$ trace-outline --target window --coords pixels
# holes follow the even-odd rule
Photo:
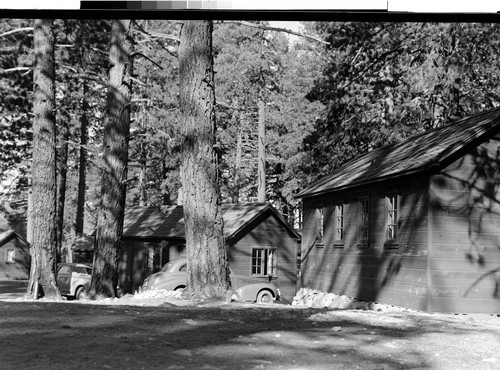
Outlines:
[[[335,241],[336,243],[345,241],[344,240],[344,204],[337,204],[335,207]]]
[[[297,276],[299,276],[301,275],[302,259],[301,251],[298,251],[297,253],[296,260]]]
[[[369,211],[370,213],[369,204],[369,200],[367,199],[363,199],[359,201],[359,214],[360,230],[359,228],[360,236],[360,242],[365,245],[368,244],[369,236]]]
[[[387,238],[394,241],[397,240],[398,234],[398,199],[397,195],[392,195],[387,197]]]
[[[15,263],[15,249],[7,249],[5,259],[6,263]]]
[[[154,248],[151,246],[145,246],[144,253],[144,259],[143,264],[144,262],[143,268],[152,270],[154,266],[154,257],[155,253],[154,252]]]
[[[265,276],[277,276],[277,260],[276,256],[277,252],[276,249],[269,249],[264,248],[260,249],[252,249],[252,275]]]
[[[323,241],[324,233],[324,208],[322,207],[318,207],[317,210],[317,244],[319,245],[323,245],[324,239]]]
[[[71,267],[66,265],[62,265],[59,269],[58,271],[58,275],[71,275],[72,273]]]

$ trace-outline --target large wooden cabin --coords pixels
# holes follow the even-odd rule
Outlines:
[[[304,226],[302,233],[302,268],[300,284],[305,287],[431,312],[484,313],[500,313],[500,109],[494,109],[421,134],[403,142],[374,150],[342,166],[329,175],[305,189],[297,196],[303,200]]]

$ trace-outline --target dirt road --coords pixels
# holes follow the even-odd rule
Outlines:
[[[172,299],[140,300],[126,299],[103,302],[62,302],[7,300],[0,300],[0,369],[346,369],[500,369],[500,318],[495,315],[443,315],[418,313],[410,311],[388,312],[299,308],[279,304],[266,306],[242,303],[218,304],[203,304]]]

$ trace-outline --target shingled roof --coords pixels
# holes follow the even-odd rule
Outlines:
[[[154,238],[157,233],[157,229],[164,223],[164,217],[158,206],[148,206],[146,207],[128,207],[125,211],[123,231],[123,237],[150,238]]]
[[[125,213],[123,238],[164,240],[165,239],[174,239],[181,240],[185,239],[183,211],[183,207],[178,205],[154,207],[133,207],[127,208]],[[269,204],[259,203],[247,203],[243,204],[226,204],[222,205],[222,209],[224,222],[224,232],[227,241],[238,237],[239,233],[259,218],[268,213],[277,218],[295,237],[300,238],[299,234],[288,224],[277,210]]]
[[[402,142],[379,148],[348,162],[320,180],[301,191],[296,197],[300,198],[317,195],[333,191],[337,191],[398,178],[408,176],[437,172],[464,154],[473,147],[477,146],[500,131],[500,107],[459,120],[452,124],[431,130],[407,139]]]

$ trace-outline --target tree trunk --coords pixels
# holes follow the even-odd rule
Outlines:
[[[140,164],[140,169],[138,182],[139,184],[139,206],[145,206],[146,204],[146,184],[145,186],[146,180],[146,160],[142,161],[141,159]]]
[[[180,172],[182,186],[188,266],[187,293],[196,298],[207,299],[224,299],[228,290],[227,254],[223,231],[223,221],[220,204],[218,153],[215,148],[215,98],[212,49],[212,35],[213,25],[211,21],[188,21],[183,25],[179,50],[181,130],[182,129],[181,166]]]
[[[233,196],[232,203],[239,203],[240,181],[241,162],[242,156],[242,152],[243,142],[242,138],[243,134],[243,129],[241,121],[238,127],[238,131],[236,151],[235,165],[234,172],[234,185]]]
[[[97,241],[94,256],[93,271],[90,294],[94,296],[115,297],[117,293],[118,273],[118,265],[120,254],[120,242],[123,230],[123,223],[126,189],[128,153],[128,141],[130,120],[131,79],[127,78],[132,74],[131,43],[127,35],[130,25],[130,20],[113,20],[111,35],[110,58],[111,66],[109,76],[107,99],[107,114],[104,132],[103,159],[101,201],[98,214],[97,231]]]
[[[68,160],[68,142],[70,134],[69,125],[70,117],[66,114],[60,125],[60,152],[58,153],[59,165],[59,181],[57,195],[57,209],[56,218],[57,222],[56,237],[56,264],[61,262],[62,245],[64,224],[64,214],[66,191]]]
[[[258,125],[258,202],[263,203],[266,201],[266,180],[265,165],[266,161],[265,156],[265,105],[263,101],[259,99],[258,108],[258,114],[259,118]]]
[[[80,139],[79,162],[78,192],[77,199],[75,230],[76,235],[83,234],[84,226],[85,205],[86,183],[87,152],[86,146],[87,144],[88,116],[87,118],[88,106],[88,102],[86,96],[88,89],[85,79],[82,84],[83,95],[82,106],[82,113],[80,119]]]
[[[33,151],[32,174],[32,234],[30,279],[27,294],[31,295],[35,293],[37,282],[41,286],[46,297],[60,299],[60,295],[55,278],[56,260],[56,135],[55,108],[55,74],[54,51],[54,37],[52,29],[52,20],[44,19],[36,19],[34,23],[34,49],[35,53],[34,74],[34,92]]]

